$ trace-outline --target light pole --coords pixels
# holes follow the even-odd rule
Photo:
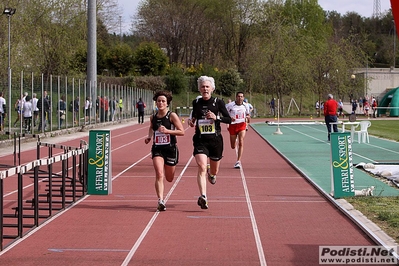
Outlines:
[[[9,130],[9,134],[11,134],[11,16],[15,14],[16,10],[15,8],[5,8],[3,12],[3,14],[4,14],[8,16],[8,114]]]

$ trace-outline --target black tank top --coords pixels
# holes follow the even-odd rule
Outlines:
[[[158,128],[162,125],[166,128],[171,130],[175,129],[175,128],[174,124],[170,121],[170,117],[171,113],[169,110],[166,115],[164,117],[160,118],[157,117],[158,113],[154,114],[152,121],[152,128],[154,132],[154,143],[156,146],[172,144],[173,145],[177,143],[177,139],[175,135],[165,134],[158,132]]]

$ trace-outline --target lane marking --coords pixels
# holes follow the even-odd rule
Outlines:
[[[60,253],[72,251],[75,252],[129,252],[129,250],[119,249],[104,249],[84,248],[80,249],[72,248],[49,248],[48,251]]]
[[[143,240],[149,231],[160,213],[159,211],[158,211],[154,213],[154,214],[137,240],[121,265],[124,266],[128,265],[137,250],[141,244]],[[184,173],[187,169],[194,157],[192,155],[189,160],[186,164],[181,173],[176,180],[166,196],[164,200],[166,204],[168,200],[182,178],[182,177]]]
[[[0,257],[7,252],[17,245],[22,242],[54,220],[65,213],[70,210],[75,206],[84,201],[92,195],[86,194],[81,198],[74,203],[69,206],[65,209],[56,213],[56,214],[46,220],[37,227],[29,231],[21,238],[14,241],[1,251],[0,252]],[[184,168],[183,168],[182,172],[176,180],[175,183],[165,198],[166,203],[171,194],[177,185],[178,181],[180,181],[184,172],[185,172],[194,157],[192,155]],[[149,153],[129,166],[124,170],[119,173],[112,178],[112,181],[116,179],[136,165],[151,155],[151,153]],[[138,245],[135,249],[136,244],[140,244],[142,242],[142,238],[136,241],[135,246],[130,250],[131,256],[137,251]],[[159,212],[156,212],[153,217],[148,224],[153,224]],[[143,232],[142,235],[144,236],[147,234]],[[136,141],[132,141],[131,143],[138,142]],[[142,136],[139,140],[144,138]],[[119,148],[114,148],[111,152],[115,149]],[[125,147],[126,145],[122,145]]]
[[[198,219],[247,219],[251,218],[249,216],[243,217],[226,216],[187,216],[187,218]]]
[[[259,260],[260,260],[260,264],[261,266],[265,266],[267,265],[263,248],[259,232],[258,227],[255,216],[250,197],[250,194],[247,186],[246,179],[242,165],[241,165],[240,169],[240,173],[244,190],[248,209],[250,216],[252,227],[253,233],[254,235],[257,248]],[[236,153],[238,153],[238,147],[236,147]]]

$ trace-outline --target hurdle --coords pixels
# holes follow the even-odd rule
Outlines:
[[[0,171],[0,251],[18,239],[22,238],[32,229],[39,226],[45,221],[57,213],[63,210],[75,202],[80,198],[86,195],[88,150],[88,144],[84,141],[80,141],[79,147],[75,147],[41,142],[38,137],[37,146],[37,156],[36,160]],[[16,206],[4,206],[4,197],[5,181],[17,175],[17,184],[14,190],[17,191],[17,198],[15,202]],[[33,188],[29,186],[24,187],[24,183],[27,181],[25,177],[33,178]],[[48,153],[46,157],[41,158],[41,147],[47,147]],[[54,155],[54,149],[61,149],[61,153]],[[5,240],[9,240],[8,244],[4,245]],[[26,199],[33,195],[33,199]],[[40,184],[45,184],[45,186],[40,186]],[[45,170],[41,169],[45,166]],[[7,184],[9,188],[11,184]]]
[[[15,132],[11,135],[13,135],[12,139],[13,143],[13,163],[12,165],[8,164],[0,164],[0,169],[5,169],[13,167],[20,164],[21,158],[20,156],[21,152],[21,138],[35,138],[39,139],[41,137],[37,134],[28,134]],[[6,131],[8,132],[5,132],[5,135],[10,135],[10,132]],[[18,158],[18,163],[17,161]]]
[[[189,117],[187,116],[190,116],[190,114],[193,108],[191,107],[176,107],[176,113],[177,113],[179,117],[185,116]]]

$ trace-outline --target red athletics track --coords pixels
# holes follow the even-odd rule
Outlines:
[[[318,249],[320,245],[349,245],[353,246],[374,245],[368,237],[327,201],[251,129],[247,133],[241,171],[233,168],[236,152],[229,147],[227,129],[223,130],[225,141],[225,151],[216,185],[208,185],[209,210],[201,210],[196,202],[199,195],[196,180],[196,165],[191,156],[193,128],[189,128],[184,137],[179,137],[180,159],[174,182],[166,184],[165,191],[167,210],[161,213],[155,212],[157,203],[154,186],[154,172],[149,154],[150,146],[143,143],[148,131],[148,121],[144,125],[132,124],[125,127],[112,129],[112,150],[113,194],[105,196],[87,196],[69,209],[57,215],[46,223],[0,253],[0,265],[205,265],[318,265]],[[66,141],[49,139],[66,145],[77,146],[79,139]]]

